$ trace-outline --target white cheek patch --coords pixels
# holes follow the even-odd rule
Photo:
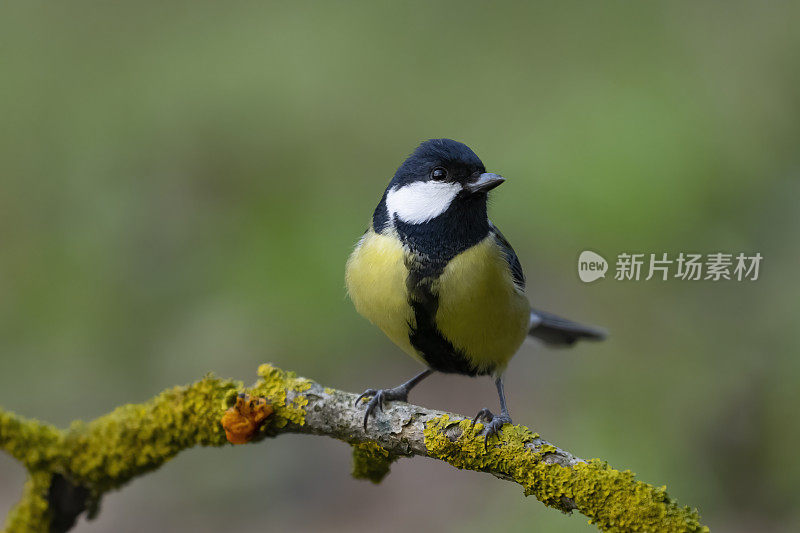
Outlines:
[[[395,214],[404,222],[412,224],[418,224],[426,222],[444,213],[462,188],[460,184],[435,181],[417,182],[398,188],[390,189],[386,199],[387,210],[392,218]]]

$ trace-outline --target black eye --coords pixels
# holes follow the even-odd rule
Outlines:
[[[435,180],[443,180],[447,178],[447,171],[443,168],[439,167],[435,167],[431,173],[431,178]]]

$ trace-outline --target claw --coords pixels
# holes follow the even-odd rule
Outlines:
[[[355,401],[354,406],[358,406],[361,400],[367,397],[376,395],[378,391],[374,389],[368,389],[358,397]]]
[[[368,403],[367,406],[364,419],[364,429],[366,432],[368,420],[370,415],[373,414],[376,408],[383,412],[384,390],[379,390],[375,391],[371,394],[372,398]]]
[[[474,425],[477,421],[480,418],[485,420],[484,427],[484,446],[486,451],[488,451],[488,438],[493,435],[497,435],[506,423],[512,423],[511,418],[504,414],[495,415],[485,408],[480,410],[473,420],[472,424]]]
[[[367,425],[369,417],[370,412],[367,410],[364,416],[363,426],[364,428],[365,433],[367,429]]]
[[[473,428],[479,418],[484,419],[488,422],[491,422],[494,417],[493,413],[487,408],[482,408],[476,415],[473,419],[472,424]]]
[[[387,401],[398,400],[406,402],[408,391],[401,387],[393,389],[368,389],[357,398],[355,405],[357,406],[362,399],[371,396],[371,398],[367,404],[364,419],[364,428],[366,432],[369,417],[378,409],[382,414],[384,411],[384,403]]]

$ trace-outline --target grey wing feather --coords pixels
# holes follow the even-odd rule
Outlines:
[[[574,344],[579,339],[602,341],[607,335],[606,331],[601,328],[583,325],[547,312],[532,309],[531,316],[529,335],[540,339],[550,345],[561,346]]]
[[[496,226],[490,222],[490,230],[501,249],[511,272],[514,283],[520,291],[524,291],[526,283],[524,273],[518,258],[512,246]]]

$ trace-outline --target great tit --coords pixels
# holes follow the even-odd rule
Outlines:
[[[601,340],[606,334],[599,328],[584,326],[548,313],[532,309],[525,295],[525,276],[515,251],[487,214],[487,194],[506,180],[499,175],[487,172],[479,157],[465,144],[449,139],[433,139],[422,143],[399,167],[374,211],[370,227],[357,243],[346,265],[346,283],[349,295],[359,313],[376,325],[398,346],[428,368],[394,389],[367,389],[355,402],[369,397],[364,418],[365,431],[370,416],[388,400],[407,401],[409,390],[435,371],[471,376],[493,375],[500,402],[500,416],[484,408],[474,417],[484,422],[486,440],[511,421],[505,399],[502,374],[510,360],[528,335],[538,338],[550,345],[570,345],[580,339]]]

